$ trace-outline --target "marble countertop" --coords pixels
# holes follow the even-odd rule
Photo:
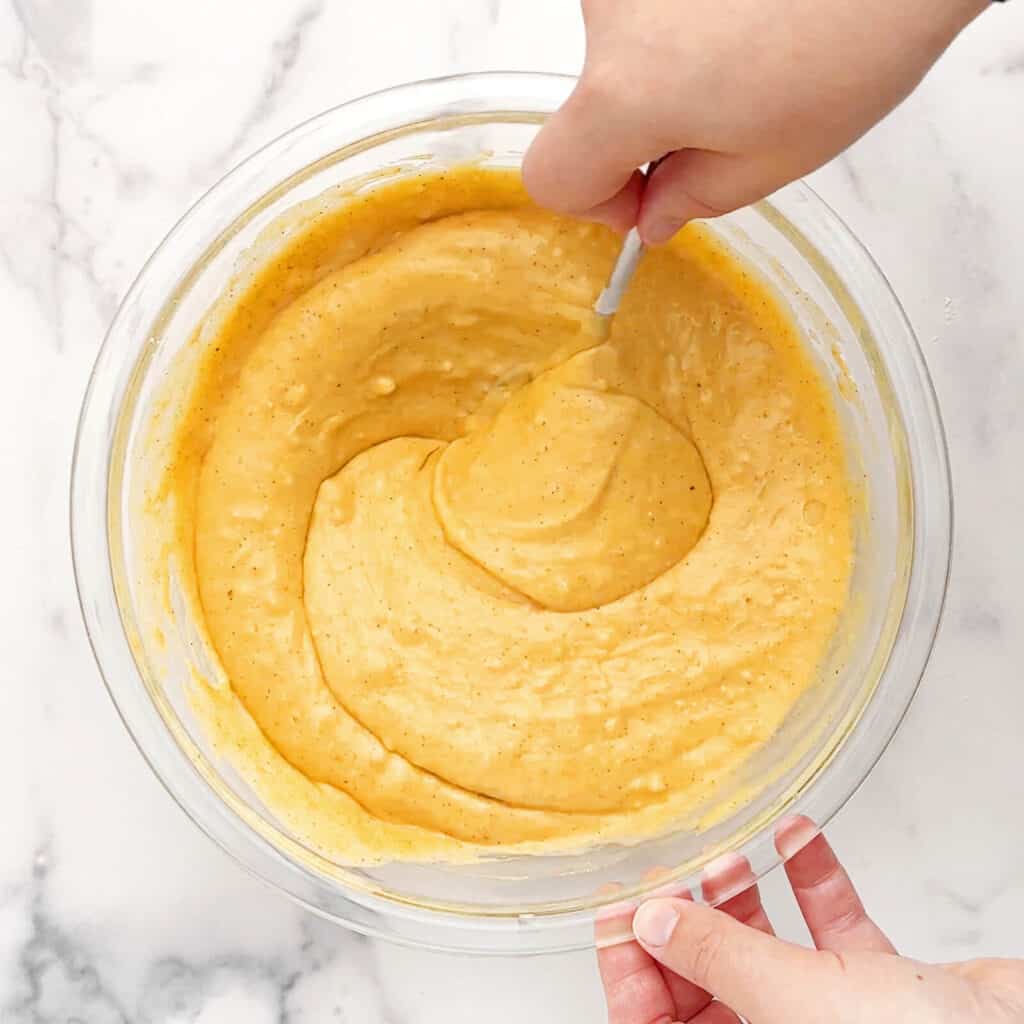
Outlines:
[[[66,498],[74,427],[87,376],[107,323],[137,268],[184,208],[241,157],[301,119],[351,97],[404,80],[485,68],[576,70],[583,50],[576,0],[249,0],[0,0],[0,303],[7,370],[0,377],[0,544],[3,672],[0,711],[0,1019],[11,1024],[147,1022],[413,1024],[470,1021],[600,1022],[603,1008],[591,955],[471,961],[372,942],[317,920],[245,875],[188,822],[145,767],[104,692],[81,626],[70,569]],[[989,12],[961,39],[913,99],[813,182],[871,249],[894,283],[922,340],[944,410],[954,466],[957,512],[955,561],[944,628],[919,698],[889,753],[830,830],[869,904],[903,950],[929,960],[1024,952],[1024,773],[1021,769],[1021,724],[1024,720],[1024,543],[1024,286],[1024,0]],[[766,893],[784,934],[801,934],[777,877]]]

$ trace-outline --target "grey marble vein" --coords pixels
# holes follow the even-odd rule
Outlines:
[[[273,42],[268,65],[261,90],[242,119],[236,132],[225,146],[208,162],[208,166],[218,172],[222,171],[231,158],[244,146],[253,131],[271,115],[277,100],[293,72],[300,57],[310,30],[324,12],[324,0],[314,0],[299,8],[291,19],[285,32]]]
[[[128,1024],[129,1018],[117,997],[108,986],[88,949],[73,935],[62,929],[51,911],[47,893],[50,859],[49,842],[36,851],[26,899],[30,927],[28,937],[19,950],[13,973],[12,997],[0,1007],[0,1018],[7,1024]]]
[[[35,9],[24,3],[13,0],[13,10],[22,29],[20,60],[11,70],[15,77],[37,92],[41,110],[45,115],[47,156],[45,173],[34,199],[34,221],[49,253],[46,272],[26,275],[22,272],[23,261],[17,251],[24,243],[19,235],[0,238],[0,261],[11,280],[32,293],[43,316],[51,328],[53,342],[58,352],[64,348],[61,290],[61,259],[68,228],[67,217],[59,197],[59,182],[61,162],[60,137],[62,116],[52,75],[41,58],[34,30],[36,19],[30,15]]]
[[[975,254],[966,269],[973,292],[976,287],[980,296],[989,295],[999,282],[995,261],[990,254],[995,225],[994,217],[986,196],[976,190],[959,167],[957,158],[950,150],[949,142],[936,124],[928,121],[926,128],[936,152],[939,164],[947,178],[955,208],[955,216],[950,219],[956,239],[966,250]]]
[[[1024,73],[1024,50],[1021,50],[1005,58],[986,65],[982,70],[981,74],[985,76],[997,75],[1010,76]]]
[[[141,1024],[157,1024],[164,1021],[194,1021],[208,1002],[219,993],[235,987],[243,987],[250,993],[260,993],[272,1011],[275,1024],[293,1024],[294,1019],[290,1006],[293,989],[303,976],[303,968],[239,955],[226,955],[198,964],[179,957],[166,957],[154,963],[147,973],[144,981],[136,1020]]]
[[[382,1024],[397,1024],[398,1018],[381,989],[369,942],[312,918],[302,918],[299,943],[284,955],[269,956],[229,953],[197,959],[178,954],[158,956],[143,972],[136,999],[128,1006],[110,978],[117,966],[108,956],[97,954],[83,937],[63,926],[50,894],[51,852],[49,842],[37,849],[27,889],[15,895],[25,901],[29,930],[19,947],[6,990],[12,993],[0,1007],[0,1019],[6,1024],[180,1024],[197,1021],[204,1009],[221,998],[243,996],[247,1004],[257,1004],[273,1024],[301,1024],[310,1020],[348,1019],[351,1002],[340,984],[333,1010],[322,1000],[317,1001],[324,1014],[308,1016],[302,987],[311,984],[321,972],[358,971],[370,988],[370,999],[360,1000],[366,1018]]]
[[[836,163],[849,183],[854,196],[869,210],[874,209],[874,205],[868,193],[863,178],[854,161],[854,157],[850,151],[846,151],[837,158]]]
[[[995,611],[990,608],[978,607],[967,607],[959,615],[959,626],[973,634],[993,638],[1000,636],[1003,632],[1003,622],[1001,616]]]
[[[476,0],[470,3],[453,0],[446,28],[446,53],[448,65],[454,70],[478,70],[476,63],[481,42],[496,30],[502,13],[502,0]]]
[[[15,14],[23,26],[26,34],[32,38],[42,58],[53,67],[59,68],[70,77],[85,71],[89,65],[88,43],[92,18],[92,0],[11,0]]]
[[[21,31],[19,56],[4,69],[36,94],[46,124],[46,167],[34,197],[23,200],[35,229],[27,238],[20,234],[0,233],[0,263],[11,281],[31,293],[40,312],[51,328],[53,344],[59,353],[67,343],[64,302],[68,271],[79,275],[88,288],[100,319],[108,322],[116,307],[119,291],[100,275],[94,259],[101,243],[69,212],[63,197],[66,189],[64,148],[69,142],[89,144],[106,159],[116,178],[117,188],[126,196],[151,182],[151,172],[125,164],[107,141],[88,129],[85,118],[73,110],[63,94],[59,72],[74,65],[74,57],[53,42],[61,33],[48,31],[47,7],[15,1],[13,5]],[[22,258],[23,245],[41,241],[47,252],[45,272],[40,273]],[[89,4],[71,5],[75,34],[87,27]],[[147,74],[146,65],[133,70],[132,78]],[[60,21],[60,12],[54,10],[49,16]]]
[[[10,59],[0,63],[1,67],[18,77],[23,77],[25,73],[25,65],[28,53],[28,31],[20,3],[16,0],[11,0],[14,26],[17,33],[17,39],[15,47],[15,55]]]
[[[979,885],[975,892],[970,895],[941,882],[936,885],[937,889],[946,900],[966,915],[973,916],[982,915],[991,909],[1016,883],[1020,873],[1015,866],[997,877]]]

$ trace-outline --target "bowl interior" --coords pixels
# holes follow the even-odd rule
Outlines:
[[[712,857],[740,849],[758,875],[777,863],[769,826],[786,812],[807,811],[820,820],[833,812],[863,778],[899,721],[921,674],[941,604],[945,566],[934,566],[926,579],[914,578],[921,545],[918,503],[925,492],[914,470],[924,463],[941,504],[945,448],[912,336],[878,271],[822,203],[802,185],[714,223],[712,229],[769,283],[789,307],[839,408],[852,478],[862,481],[851,596],[817,686],[810,688],[775,735],[717,795],[716,812],[681,823],[671,835],[630,846],[607,846],[567,856],[493,858],[470,865],[388,865],[357,869],[333,862],[297,839],[210,744],[186,699],[192,669],[209,657],[171,575],[169,615],[145,568],[147,540],[139,513],[140,501],[157,480],[188,377],[190,341],[232,274],[267,252],[263,229],[296,205],[339,188],[366,189],[401,176],[469,160],[515,168],[564,83],[548,84],[547,92],[503,107],[469,87],[443,103],[426,99],[421,114],[380,110],[311,131],[306,125],[237,169],[185,218],[141,276],[111,329],[83,414],[76,468],[76,503],[105,476],[107,568],[116,616],[98,584],[86,595],[84,542],[99,525],[75,510],[76,566],[90,633],[116,702],[155,770],[191,815],[246,865],[315,909],[360,928],[408,941],[504,952],[573,946],[588,942],[590,913],[608,899],[597,891],[613,882],[628,896],[646,890],[651,869],[672,866],[668,876],[688,886]],[[911,590],[916,583],[911,619],[928,635],[901,642]],[[930,536],[941,562],[941,515]],[[892,677],[894,660],[910,670],[903,679]],[[437,928],[449,927],[449,940],[438,941]]]

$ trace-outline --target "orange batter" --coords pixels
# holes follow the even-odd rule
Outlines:
[[[219,745],[296,834],[345,861],[473,857],[487,851],[562,850],[606,839],[636,839],[665,829],[702,801],[773,732],[816,674],[846,599],[851,566],[852,510],[843,449],[829,393],[777,299],[708,234],[692,228],[646,256],[606,341],[599,338],[591,308],[614,259],[618,240],[606,229],[540,211],[528,204],[516,174],[468,167],[391,183],[290,226],[279,252],[226,299],[212,328],[168,477],[180,513],[179,560],[190,568],[195,609],[224,674],[197,684],[192,700]]]

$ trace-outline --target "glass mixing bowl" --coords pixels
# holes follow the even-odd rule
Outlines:
[[[710,223],[710,229],[757,269],[791,307],[840,409],[851,471],[864,476],[851,598],[820,680],[790,713],[782,729],[732,780],[737,805],[725,816],[635,845],[603,847],[566,856],[494,858],[470,865],[408,864],[356,869],[330,861],[299,842],[210,746],[185,697],[196,633],[182,608],[156,630],[142,620],[145,582],[139,569],[140,527],[130,499],[154,454],[146,448],[155,417],[168,415],[166,379],[179,354],[261,229],[292,206],[344,181],[366,188],[395,176],[473,159],[493,166],[517,166],[541,122],[565,98],[574,81],[562,76],[494,73],[464,76],[400,86],[338,107],[292,130],[231,171],[185,215],[145,265],[114,318],[92,374],[79,425],[72,486],[72,533],[78,591],[91,642],[114,703],[151,768],[190,817],[248,870],[309,908],[361,932],[439,949],[509,954],[562,950],[592,945],[593,914],[612,897],[598,891],[611,882],[620,886],[616,901],[651,891],[650,868],[672,866],[655,884],[691,885],[714,857],[733,850],[748,858],[757,877],[778,864],[771,827],[784,814],[803,813],[823,825],[856,789],[888,743],[910,703],[930,653],[941,611],[950,556],[951,512],[947,453],[933,391],[913,332],[880,270],[838,218],[804,185],[794,185],[758,205]]]

